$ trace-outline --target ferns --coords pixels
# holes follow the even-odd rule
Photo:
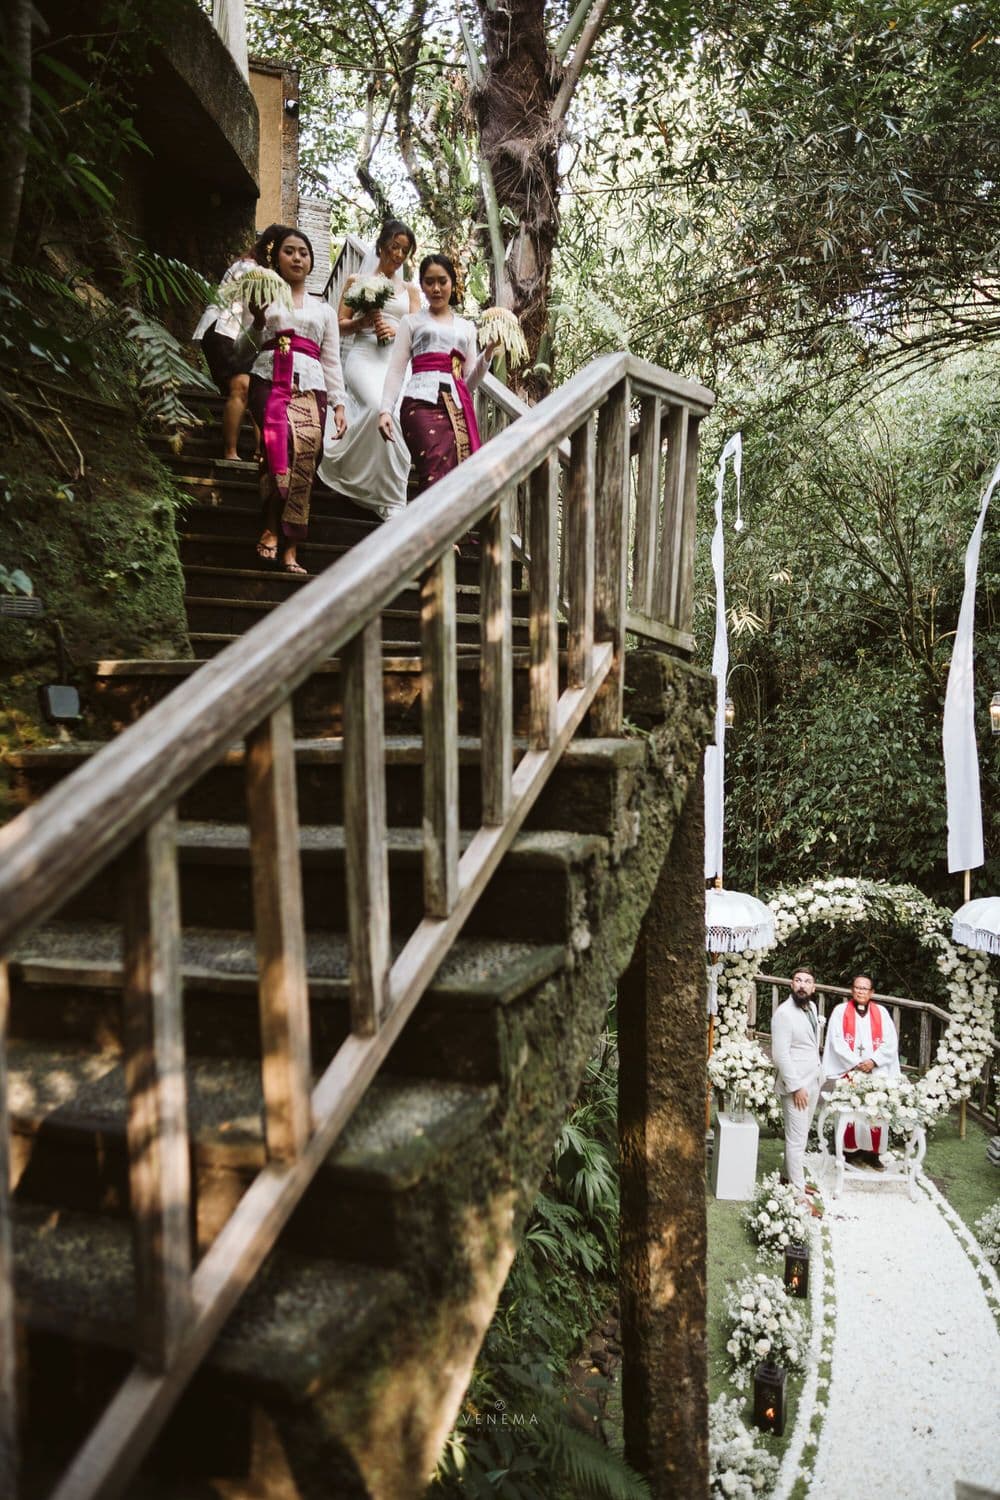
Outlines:
[[[145,306],[151,308],[162,306],[173,300],[206,304],[212,299],[212,285],[196,270],[180,260],[163,256],[140,243],[131,253],[130,263],[123,279],[123,287],[126,292],[137,292]]]
[[[617,1141],[617,1051],[614,1034],[608,1030],[589,1065],[577,1104],[559,1132],[544,1189],[537,1199],[480,1358],[462,1415],[449,1441],[429,1495],[487,1500],[648,1500],[648,1486],[616,1454],[571,1421],[565,1375],[573,1356],[614,1297],[618,1218]]]
[[[181,384],[195,384],[214,392],[215,386],[201,371],[193,368],[187,359],[181,346],[165,327],[133,307],[124,309],[127,327],[139,373],[138,383],[146,414],[152,422],[175,433],[194,424],[196,420],[179,399],[178,391]]]

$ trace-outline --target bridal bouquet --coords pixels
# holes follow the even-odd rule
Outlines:
[[[782,1254],[790,1244],[804,1244],[808,1238],[808,1210],[797,1198],[795,1188],[790,1184],[781,1184],[777,1170],[763,1179],[756,1191],[751,1204],[743,1216],[754,1239],[765,1253]]]
[[[498,343],[505,354],[509,368],[515,368],[528,359],[528,349],[518,320],[510,310],[499,306],[495,306],[484,310],[479,319],[479,331],[481,339],[484,343]]]
[[[925,1102],[916,1086],[906,1077],[885,1078],[879,1075],[878,1071],[868,1074],[856,1071],[838,1081],[825,1102],[832,1108],[849,1109],[854,1113],[875,1122],[886,1121],[891,1132],[907,1135],[917,1126],[929,1126],[935,1118],[935,1111]]]
[[[357,277],[344,292],[343,297],[344,303],[353,313],[366,315],[382,310],[395,293],[395,286],[392,280],[379,273]],[[380,346],[392,342],[391,338],[379,335],[377,341]]]

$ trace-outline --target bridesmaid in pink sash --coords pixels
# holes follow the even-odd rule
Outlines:
[[[314,475],[322,453],[324,424],[329,401],[338,437],[346,431],[344,386],[336,314],[326,301],[307,292],[304,285],[313,265],[313,250],[307,236],[295,229],[285,228],[270,243],[266,263],[289,284],[293,306],[291,313],[276,302],[254,311],[254,327],[260,340],[260,351],[251,371],[249,407],[264,436],[260,486],[265,522],[256,550],[263,561],[281,560],[284,570],[301,575],[307,571],[297,562],[296,545],[306,537]]]
[[[409,362],[412,368],[400,408],[400,425],[416,471],[418,492],[423,492],[481,446],[472,399],[472,395],[486,371],[495,346],[491,343],[479,354],[475,325],[455,312],[457,276],[453,262],[445,254],[427,254],[420,264],[420,286],[429,307],[401,318],[384,386],[378,425],[383,439],[394,442],[392,417]]]

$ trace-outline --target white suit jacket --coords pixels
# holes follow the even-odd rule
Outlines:
[[[771,1023],[772,1057],[776,1070],[775,1088],[779,1095],[794,1093],[801,1088],[811,1089],[822,1076],[819,1046],[822,1024],[818,1017],[814,1002],[810,1001],[808,1007],[801,1009],[790,995],[775,1010]]]

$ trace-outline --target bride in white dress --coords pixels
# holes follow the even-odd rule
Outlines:
[[[394,416],[399,442],[387,443],[379,435],[378,422],[383,388],[397,327],[402,316],[420,309],[420,296],[416,287],[403,281],[400,267],[415,250],[415,238],[411,229],[399,220],[388,220],[382,227],[371,258],[374,264],[365,264],[359,274],[379,272],[395,282],[396,291],[380,313],[354,316],[342,297],[337,311],[341,339],[345,340],[343,371],[346,393],[347,433],[340,440],[328,426],[319,476],[327,487],[385,518],[405,507],[410,459]],[[345,282],[345,293],[356,277]],[[390,340],[380,346],[379,336]]]

